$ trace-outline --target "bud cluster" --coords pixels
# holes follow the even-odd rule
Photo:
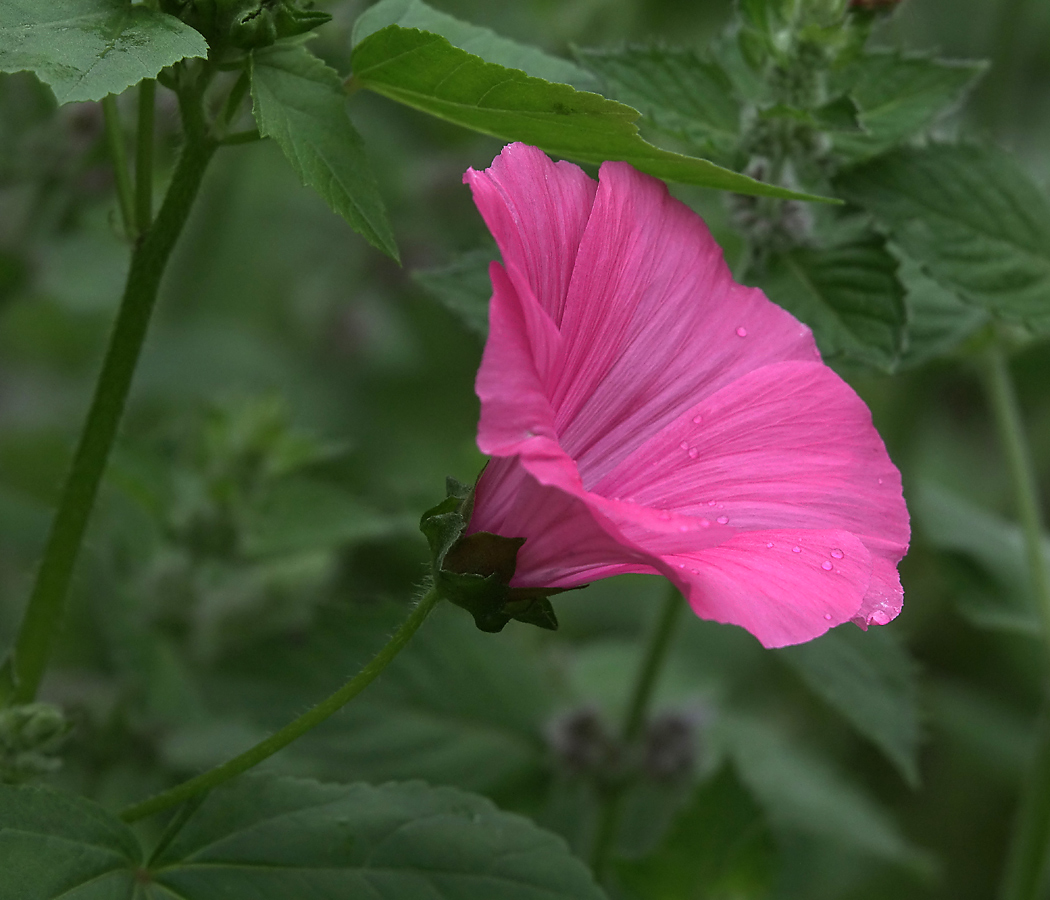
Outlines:
[[[17,783],[58,770],[62,762],[55,756],[69,734],[70,726],[62,711],[56,706],[45,702],[14,706],[0,710],[0,783]]]
[[[176,16],[202,33],[208,40],[213,50],[231,47],[243,50],[255,49],[271,45],[279,39],[303,34],[329,21],[332,17],[327,13],[305,8],[296,0],[161,0],[162,10]]]

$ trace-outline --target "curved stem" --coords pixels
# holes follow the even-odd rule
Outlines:
[[[212,788],[254,767],[323,722],[356,696],[379,675],[407,643],[440,599],[440,595],[433,586],[418,603],[409,616],[387,643],[361,671],[337,691],[273,735],[236,757],[169,790],[123,810],[120,815],[125,822],[132,822],[171,807]]]
[[[0,703],[25,703],[33,701],[61,623],[70,580],[97,493],[119,425],[166,264],[187,219],[215,145],[206,132],[198,93],[188,92],[179,99],[187,138],[171,183],[154,225],[134,245],[125,291],[89,411],[60,499],[33,589],[11,654],[0,669]]]
[[[1042,619],[1047,649],[1050,655],[1050,572],[1043,549],[1043,519],[1040,506],[1037,481],[1007,360],[998,340],[986,352],[987,387],[1011,476],[1019,519],[1023,530],[1027,559],[1033,592]],[[1050,875],[1050,712],[1044,710],[1037,732],[1036,748],[1024,786],[1014,834],[999,895],[1002,900],[1040,900],[1047,896],[1047,882]]]
[[[125,234],[131,236],[135,234],[135,211],[131,178],[128,167],[124,135],[115,96],[109,93],[102,101],[106,136],[112,163],[120,210]]]
[[[622,743],[626,746],[634,742],[640,736],[645,724],[654,692],[667,657],[683,602],[680,593],[674,585],[669,585],[669,590],[650,635],[631,693],[621,734]],[[596,877],[600,882],[612,851],[619,828],[626,783],[618,782],[607,787],[603,794],[591,856],[591,865]]]

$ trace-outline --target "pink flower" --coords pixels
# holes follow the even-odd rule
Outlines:
[[[663,183],[620,162],[603,163],[598,184],[572,163],[553,162],[535,147],[511,143],[486,171],[467,170],[464,179],[501,250],[504,265],[491,264],[490,332],[475,387],[482,404],[477,445],[492,458],[478,484],[470,530],[524,538],[511,586],[568,588],[621,573],[659,573],[673,581],[700,617],[743,626],[769,648],[807,641],[844,622],[886,624],[899,613],[903,595],[896,567],[907,548],[910,530],[899,477],[861,399],[821,360],[809,329],[756,290],[735,283],[703,220],[669,195]]]

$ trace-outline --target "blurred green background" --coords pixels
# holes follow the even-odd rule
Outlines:
[[[411,270],[439,265],[490,241],[460,179],[466,166],[486,167],[499,144],[360,93],[350,103],[390,209],[405,268],[377,254],[300,183],[270,143],[221,149],[167,276],[125,423],[79,566],[61,648],[41,696],[65,706],[76,725],[54,781],[116,806],[239,751],[340,684],[383,641],[422,579],[427,559],[417,515],[441,497],[446,474],[472,479],[483,462],[473,443],[478,407],[472,387],[482,342],[414,283]],[[788,898],[987,898],[997,882],[1039,701],[1042,650],[1022,607],[1028,588],[1007,478],[976,368],[943,361],[902,376],[853,378],[903,475],[914,524],[913,548],[901,567],[907,603],[896,623],[865,635],[846,625],[827,648],[863,641],[873,668],[839,696],[818,684],[822,653],[765,652],[745,632],[688,618],[660,687],[658,708],[689,722],[691,770],[636,789],[620,851],[638,857],[658,838],[688,791],[729,759],[772,836],[773,861],[754,862],[737,895]],[[420,778],[476,789],[587,846],[595,796],[565,747],[567,723],[616,716],[662,585],[628,577],[557,598],[562,630],[552,637],[515,624],[496,637],[475,632],[459,609],[442,609],[376,687],[329,724],[272,762],[272,767],[340,781]],[[55,107],[48,91],[27,75],[0,76],[0,647],[12,639],[119,298],[127,256],[118,231],[98,105]],[[1010,148],[1040,184],[1050,185],[1050,5],[1042,0],[910,0],[879,34],[880,43],[993,62],[967,107],[940,127]],[[651,40],[702,47],[730,17],[731,0],[535,0],[503,6],[476,0],[435,0],[434,7],[551,51]],[[1050,353],[1037,344],[1017,357],[1014,369],[1044,491],[1050,488]],[[901,747],[918,746],[918,772],[913,784],[841,715],[869,676],[899,702],[883,712]],[[312,45],[333,67],[348,70],[348,30],[365,3],[319,3],[336,17]],[[158,128],[170,164],[177,130],[173,98],[161,89]],[[723,199],[697,191],[681,191],[719,230]]]

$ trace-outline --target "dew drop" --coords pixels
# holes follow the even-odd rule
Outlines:
[[[694,447],[689,449],[688,454],[691,459],[696,459],[698,455],[698,449]]]
[[[737,327],[736,332],[737,336],[743,338],[747,336],[747,332],[746,328],[742,327]]]
[[[685,533],[689,531],[690,530],[690,526],[686,524],[683,524],[679,526],[679,530],[680,532]]]
[[[797,545],[792,548],[792,552],[797,553],[801,553],[801,548]]]
[[[873,612],[871,618],[871,622],[877,625],[887,625],[893,618],[885,611],[880,609]]]
[[[824,619],[830,621],[832,617],[830,613],[825,613],[824,615]]]
[[[689,448],[688,442],[684,441],[682,441],[679,446],[680,446],[680,449],[684,450],[688,450]]]
[[[821,568],[826,571],[830,571],[834,568],[830,561],[825,560],[821,565]]]
[[[702,416],[701,415],[697,415],[693,417],[692,422],[695,424],[701,424],[702,420]]]
[[[716,501],[714,500],[710,500],[707,505],[710,507],[714,507],[716,505]]]
[[[685,564],[683,563],[679,563],[678,566],[680,569],[684,569],[685,568]]]
[[[700,527],[704,528],[708,528],[711,524],[709,520],[705,518],[700,518],[699,523]]]
[[[720,524],[724,525],[728,524],[729,520],[728,516],[723,516],[718,517],[716,521]]]
[[[878,484],[881,485],[883,484],[883,479],[881,478],[878,479]]]
[[[774,547],[774,543],[770,542],[769,541],[766,545],[767,549],[773,549]]]

